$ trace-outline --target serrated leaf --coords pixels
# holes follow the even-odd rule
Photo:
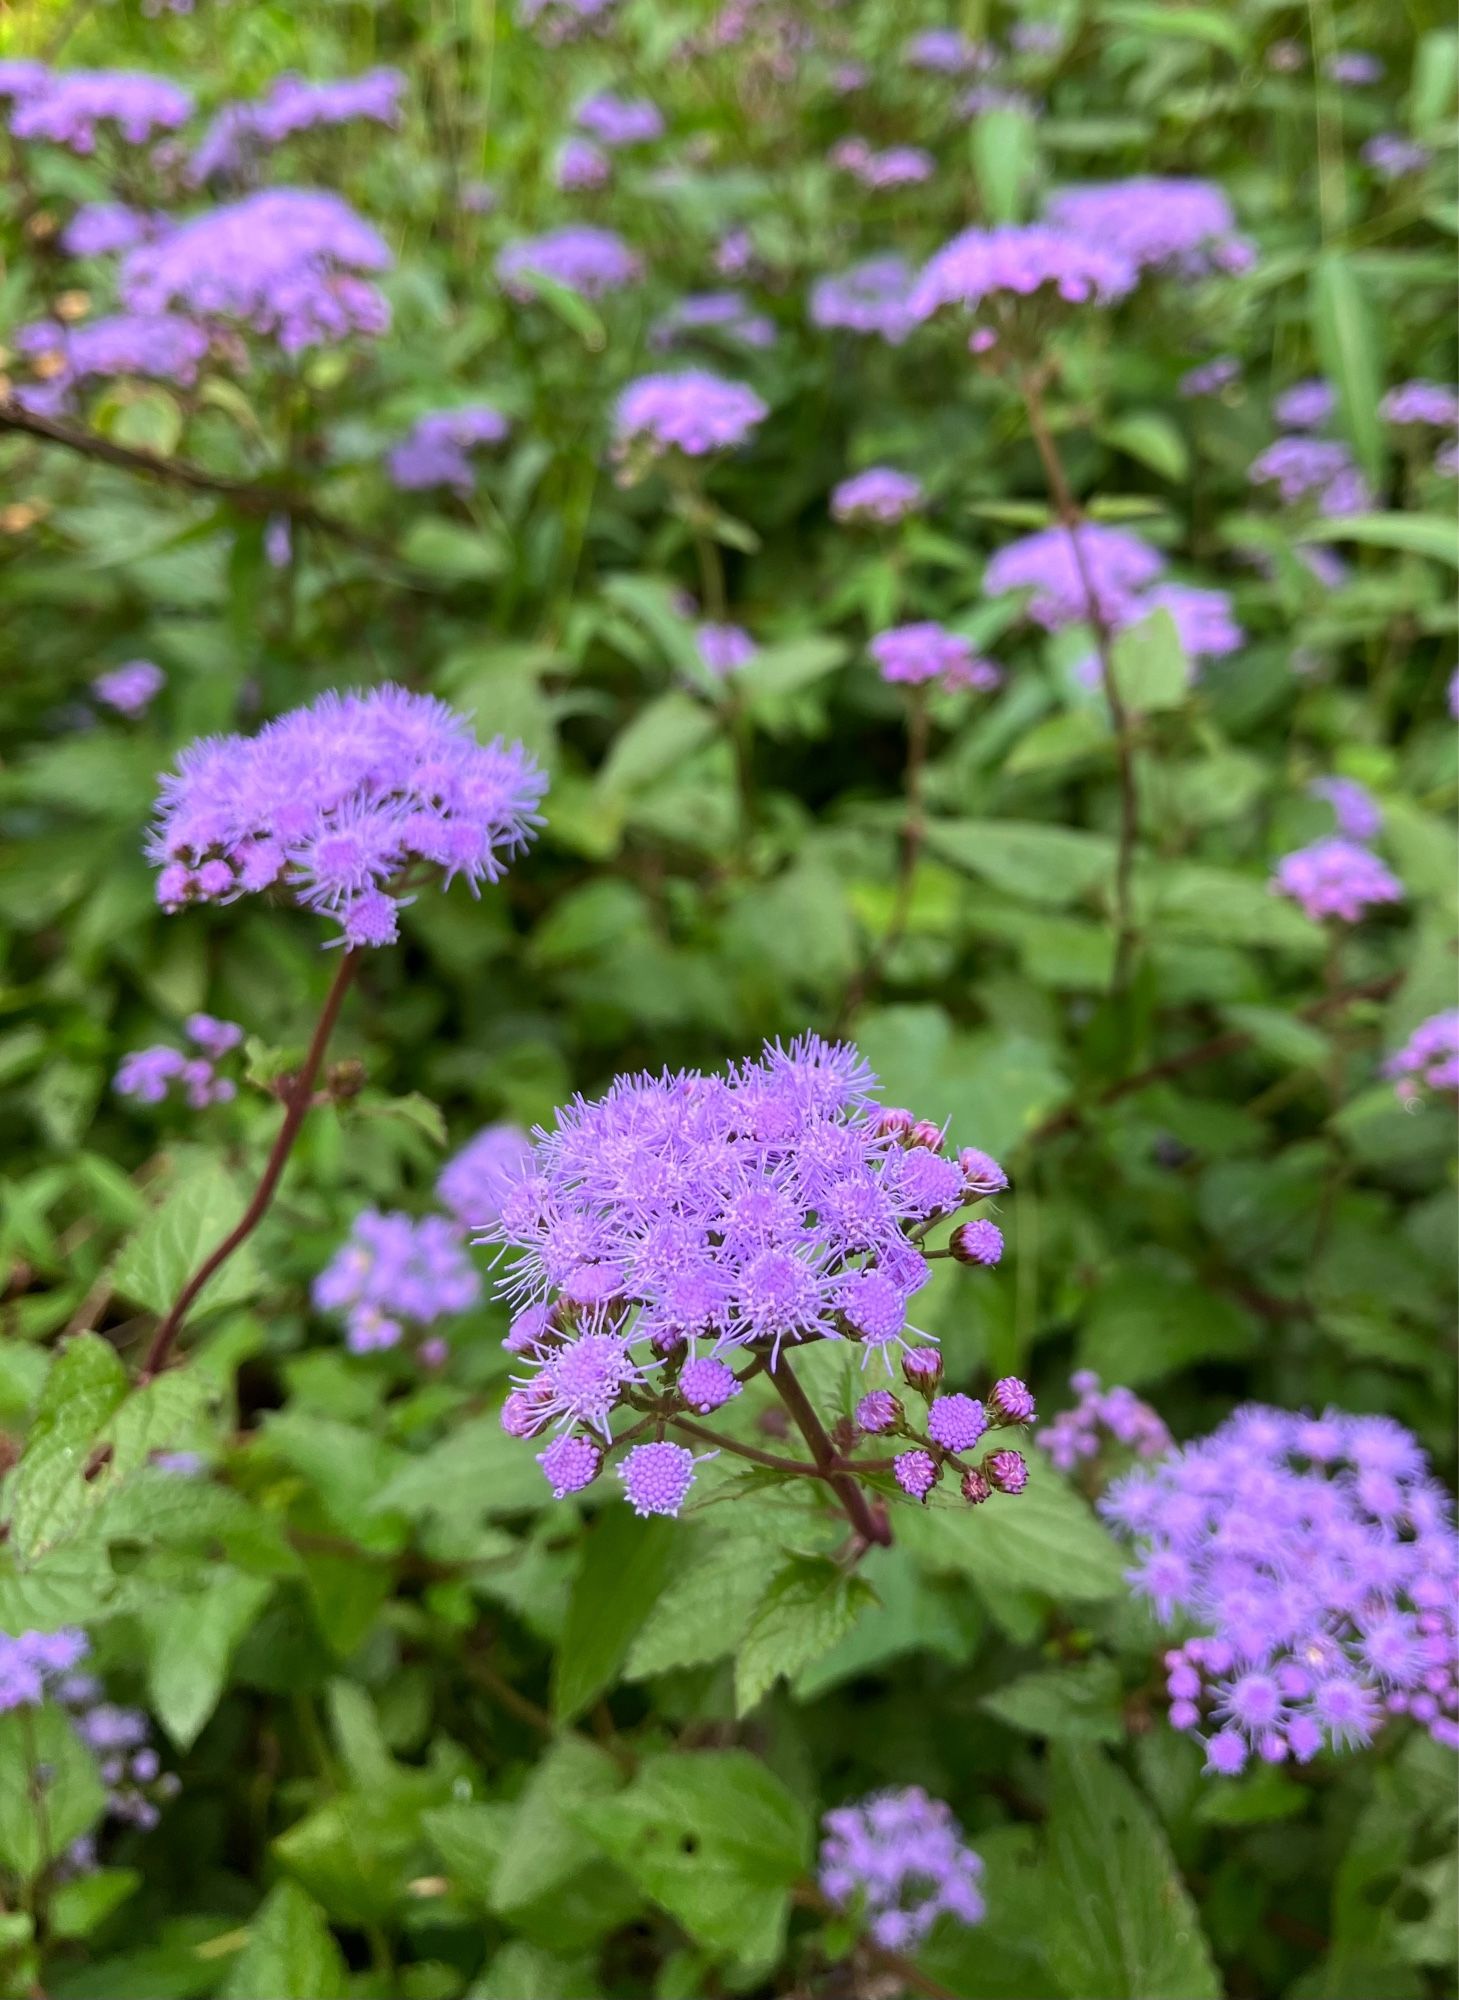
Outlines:
[[[1055,1669],[1024,1674],[982,1699],[981,1706],[1001,1721],[1031,1734],[1055,1739],[1116,1744],[1123,1740],[1124,1726],[1121,1712],[1119,1675],[1112,1662],[1099,1656]]]
[[[932,1569],[970,1575],[988,1599],[1005,1589],[1034,1591],[1051,1599],[1100,1600],[1122,1592],[1125,1563],[1120,1551],[1088,1507],[1034,1453],[1026,1491],[1015,1497],[997,1496],[977,1509],[960,1502],[944,1507],[897,1509],[897,1535]]]
[[[62,1348],[48,1376],[21,1461],[6,1486],[10,1550],[20,1561],[30,1560],[74,1530],[94,1500],[83,1474],[104,1427],[125,1400],[130,1386],[126,1371],[113,1348],[96,1334],[88,1333],[75,1337]]]
[[[285,1880],[273,1889],[249,1924],[247,1945],[231,1966],[221,1991],[223,2000],[341,2000],[349,1987],[345,1960],[318,1905],[301,1886]]]
[[[729,1535],[715,1539],[705,1535],[706,1547],[695,1541],[685,1561],[649,1613],[630,1648],[623,1673],[628,1680],[643,1680],[666,1671],[707,1664],[734,1651],[765,1588],[765,1544],[760,1537]]]
[[[273,1588],[271,1581],[228,1569],[210,1576],[203,1590],[176,1594],[142,1613],[141,1621],[148,1643],[147,1678],[149,1704],[174,1743],[181,1749],[189,1749],[216,1708],[223,1690],[233,1649],[255,1619]]]
[[[598,786],[604,793],[621,794],[638,790],[673,769],[710,739],[718,726],[714,710],[681,690],[670,690],[647,704],[616,739],[596,778]]]
[[[241,1184],[216,1160],[204,1158],[175,1175],[164,1198],[121,1248],[112,1277],[117,1292],[159,1314],[167,1310],[188,1278],[240,1219],[249,1198]],[[192,1316],[251,1298],[263,1287],[263,1274],[251,1242],[245,1242],[209,1281],[192,1307]]]
[[[790,1679],[829,1650],[853,1627],[859,1612],[875,1602],[874,1592],[861,1577],[845,1572],[838,1564],[823,1557],[792,1557],[773,1578],[753,1615],[736,1657],[735,1676],[736,1713],[742,1716],[755,1706],[781,1675]]]

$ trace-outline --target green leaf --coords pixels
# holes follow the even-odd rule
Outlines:
[[[507,553],[495,537],[489,537],[482,531],[434,515],[415,521],[403,537],[400,553],[406,562],[416,569],[445,582],[487,582],[502,575],[507,566]]]
[[[49,1906],[49,1927],[54,1936],[71,1939],[84,1939],[141,1887],[143,1877],[139,1870],[127,1868],[103,1868],[62,1883],[53,1890]]]
[[[1098,427],[1095,434],[1101,442],[1132,457],[1172,484],[1182,484],[1189,476],[1190,456],[1185,437],[1168,416],[1144,410]]]
[[[165,1312],[193,1272],[241,1218],[248,1198],[240,1183],[217,1161],[201,1155],[174,1175],[164,1198],[122,1247],[112,1277],[120,1294],[158,1313]],[[192,1308],[192,1315],[243,1301],[260,1291],[265,1279],[251,1242],[245,1242],[209,1281]]]
[[[1017,222],[1025,212],[1028,191],[1036,170],[1036,148],[1033,122],[1026,113],[1011,107],[983,111],[972,123],[969,138],[973,170],[985,215],[994,225]]]
[[[256,1618],[273,1587],[271,1581],[227,1570],[210,1578],[202,1592],[171,1595],[161,1604],[144,1610],[142,1621],[148,1642],[147,1677],[149,1704],[178,1748],[189,1749],[216,1707],[223,1689],[234,1647]]]
[[[1054,1879],[1047,1914],[1049,1960],[1069,2000],[1219,2000],[1220,1984],[1194,1908],[1152,1811],[1128,1779],[1097,1749],[1055,1743],[1052,1750],[1048,1841]]]
[[[1106,836],[1039,823],[1002,820],[932,820],[927,829],[927,845],[943,858],[1016,897],[1057,907],[1075,903],[1110,882],[1115,858],[1115,843]]]
[[[752,706],[794,693],[820,681],[845,663],[849,651],[844,641],[824,635],[810,635],[764,647],[736,674],[735,687]]]
[[[1162,608],[1115,635],[1112,650],[1115,678],[1126,705],[1136,713],[1153,713],[1182,707],[1189,697],[1192,675],[1172,616]]]
[[[1023,1493],[1013,1498],[998,1496],[974,1509],[959,1501],[946,1507],[898,1508],[896,1519],[897,1534],[931,1570],[969,1574],[990,1602],[1004,1589],[1035,1591],[1050,1599],[1097,1600],[1117,1595],[1124,1589],[1125,1558],[1089,1509],[1036,1454],[1031,1458],[1029,1482]]]
[[[106,1424],[125,1400],[129,1386],[127,1374],[113,1347],[99,1336],[88,1332],[72,1339],[61,1349],[47,1378],[21,1461],[7,1487],[10,1552],[24,1562],[72,1532],[95,1499],[84,1477],[93,1448]]]
[[[1351,515],[1303,526],[1303,541],[1350,542],[1422,556],[1459,570],[1459,525],[1452,517],[1421,513],[1401,514],[1372,513]]]
[[[471,1901],[485,1906],[495,1871],[506,1850],[515,1808],[500,1801],[455,1803],[429,1809],[422,1814],[422,1828],[460,1893]]]
[[[1197,862],[1163,862],[1136,867],[1136,890],[1144,924],[1162,937],[1196,938],[1226,944],[1278,947],[1311,956],[1320,954],[1323,944],[1322,929],[1291,902],[1277,895],[1266,880]]]
[[[980,1705],[1000,1720],[1031,1734],[1055,1739],[1116,1744],[1122,1741],[1125,1733],[1121,1710],[1119,1674],[1112,1662],[1102,1656],[1050,1670],[1027,1673],[985,1697]]]
[[[1369,299],[1351,262],[1339,250],[1325,250],[1318,255],[1311,278],[1310,311],[1314,343],[1321,369],[1336,387],[1341,424],[1368,479],[1377,485],[1383,461],[1383,442],[1379,406],[1383,390],[1384,370],[1376,322]]]
[[[434,1515],[457,1525],[535,1511],[551,1500],[538,1466],[520,1441],[506,1436],[495,1414],[468,1421],[401,1467],[372,1496],[373,1511],[383,1514],[399,1514],[416,1521]]]
[[[82,1744],[66,1712],[48,1703],[38,1708],[24,1707],[0,1714],[0,1865],[29,1882],[97,1824],[106,1808],[106,1795],[91,1752]]]
[[[596,779],[600,789],[608,794],[634,792],[670,771],[710,739],[717,727],[716,715],[709,705],[676,688],[648,703],[616,739]]]
[[[589,1533],[571,1595],[563,1637],[554,1663],[553,1716],[568,1722],[589,1706],[616,1680],[636,1634],[665,1586],[675,1554],[676,1524],[659,1517],[640,1518],[625,1506],[605,1509]]]
[[[792,1886],[801,1878],[809,1860],[810,1824],[805,1810],[758,1758],[741,1749],[653,1756],[645,1761],[630,1787],[612,1799],[573,1807],[571,1815],[627,1874],[698,1941],[747,1970],[772,1966],[783,1948]]]
[[[1129,1266],[1107,1273],[1099,1286],[1079,1343],[1079,1362],[1110,1380],[1137,1387],[1156,1382],[1199,1361],[1237,1361],[1251,1353],[1258,1337],[1255,1323],[1235,1305],[1207,1287],[1158,1269]]]
[[[344,1958],[317,1903],[297,1884],[286,1881],[274,1888],[249,1924],[248,1943],[232,1965],[221,1990],[222,2000],[342,2000],[349,1986]]]
[[[734,1651],[765,1588],[765,1544],[760,1536],[725,1535],[714,1538],[706,1531],[690,1530],[695,1537],[684,1558],[684,1565],[652,1607],[631,1645],[624,1667],[624,1678],[640,1681],[671,1670],[708,1664]]]
[[[735,1711],[742,1716],[752,1710],[779,1677],[793,1678],[805,1667],[822,1656],[852,1628],[860,1611],[876,1601],[869,1584],[825,1557],[793,1556],[774,1576],[752,1618],[735,1660]]]
[[[536,1945],[514,1940],[499,1949],[468,1991],[467,2000],[563,2000],[563,1996],[592,1992],[598,1973],[591,1957],[568,1958]]]

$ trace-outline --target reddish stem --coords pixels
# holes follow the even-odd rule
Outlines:
[[[885,1508],[871,1506],[854,1475],[848,1472],[791,1368],[788,1355],[782,1354],[778,1364],[770,1370],[770,1379],[806,1441],[821,1477],[831,1485],[862,1545],[890,1546],[893,1538]]]

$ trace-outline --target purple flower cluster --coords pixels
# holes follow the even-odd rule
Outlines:
[[[1320,377],[1300,381],[1279,394],[1273,402],[1273,416],[1278,423],[1291,430],[1306,431],[1320,430],[1329,422],[1336,409],[1336,393],[1331,383]]]
[[[909,68],[950,75],[970,74],[991,68],[996,62],[995,52],[986,45],[974,42],[954,29],[929,29],[916,34],[902,48],[902,60]]]
[[[836,143],[829,156],[831,166],[849,174],[868,189],[880,190],[922,183],[930,178],[934,169],[933,157],[921,148],[903,145],[877,151],[860,137],[850,137]]]
[[[1367,140],[1360,149],[1360,156],[1380,181],[1390,182],[1423,172],[1432,163],[1433,155],[1429,148],[1398,133],[1380,133]]]
[[[1319,1419],[1249,1404],[1205,1438],[1121,1479],[1101,1503],[1103,1512],[1139,1549],[1129,1580],[1163,1623],[1194,1624],[1200,1632],[1165,1655],[1172,1724],[1183,1731],[1207,1728],[1208,1769],[1227,1776],[1241,1770],[1253,1752],[1265,1762],[1307,1761],[1326,1746],[1341,1749],[1367,1743],[1389,1717],[1409,1714],[1440,1741],[1459,1749],[1459,1550],[1449,1501],[1412,1434],[1392,1418],[1327,1412]]]
[[[546,779],[520,744],[477,742],[466,717],[433,698],[388,685],[363,694],[329,693],[278,718],[253,737],[204,737],[184,751],[163,784],[148,854],[160,867],[156,896],[166,910],[287,887],[303,906],[336,918],[348,947],[393,943],[406,884],[440,870],[443,887],[460,874],[475,892],[482,881],[495,881],[532,836]]]
[[[0,1713],[40,1703],[62,1675],[69,1675],[90,1650],[84,1633],[69,1627],[49,1634],[31,1630],[15,1635],[0,1634]]]
[[[1355,50],[1337,53],[1326,64],[1325,73],[1331,81],[1346,85],[1360,87],[1376,84],[1383,79],[1386,69],[1382,60],[1369,52]]]
[[[1410,426],[1448,430],[1459,428],[1459,388],[1421,379],[1415,379],[1400,385],[1386,394],[1380,405],[1380,415],[1394,426]]]
[[[1002,1445],[987,1451],[976,1465],[965,1464],[963,1455],[971,1452],[990,1429],[1026,1426],[1036,1417],[1035,1399],[1021,1379],[1006,1376],[996,1383],[986,1402],[961,1392],[942,1393],[941,1356],[934,1347],[912,1347],[903,1352],[903,1380],[927,1405],[920,1432],[900,1399],[887,1390],[874,1390],[859,1398],[854,1415],[855,1428],[867,1436],[899,1435],[910,1445],[893,1456],[891,1468],[895,1481],[909,1497],[925,1503],[949,1466],[959,1475],[959,1493],[967,1503],[979,1506],[997,1492],[1015,1496],[1027,1487],[1028,1465],[1021,1451]],[[965,1262],[996,1263],[1001,1255],[1002,1232],[982,1217],[964,1225],[955,1233],[953,1254]],[[982,1256],[963,1255],[955,1241],[983,1231]]]
[[[606,147],[614,149],[649,143],[662,137],[665,129],[663,117],[656,105],[645,99],[624,99],[607,92],[600,92],[584,101],[573,115],[575,123]]]
[[[936,681],[948,690],[990,691],[1002,683],[1001,670],[992,663],[975,655],[970,641],[930,620],[888,629],[874,636],[867,647],[884,681],[890,684],[921,685]]]
[[[1126,531],[1084,521],[1073,531],[1057,525],[1008,544],[989,561],[984,574],[984,590],[993,597],[1017,590],[1030,591],[1026,614],[1044,629],[1054,631],[1098,617],[1112,629],[1141,615],[1141,596],[1164,570],[1164,558],[1147,544]],[[1088,590],[1081,569],[1080,556],[1089,581]]]
[[[188,164],[189,179],[197,186],[218,175],[236,175],[259,154],[268,152],[299,132],[363,121],[394,127],[400,123],[400,101],[407,83],[401,71],[379,67],[357,76],[334,81],[314,82],[293,74],[280,75],[265,97],[256,102],[228,104],[212,122]]]
[[[921,483],[913,477],[890,467],[873,467],[838,484],[831,493],[830,508],[833,519],[845,524],[887,526],[895,525],[920,508],[925,497]]]
[[[1302,436],[1280,437],[1253,460],[1248,475],[1253,484],[1274,484],[1281,502],[1290,506],[1311,498],[1324,517],[1335,518],[1365,511],[1372,505],[1372,495],[1364,477],[1353,462],[1346,446],[1338,441]]]
[[[1233,357],[1221,355],[1188,371],[1180,378],[1177,388],[1182,397],[1192,399],[1216,396],[1240,379],[1240,363]]]
[[[346,1314],[346,1346],[356,1355],[398,1346],[408,1326],[422,1334],[442,1318],[468,1310],[480,1298],[481,1284],[452,1221],[434,1214],[415,1219],[406,1213],[365,1210],[356,1217],[348,1239],[313,1283],[312,1298],[319,1310]],[[421,1359],[432,1362],[445,1357],[438,1340],[421,1344]]]
[[[1189,279],[1215,271],[1229,274],[1248,270],[1255,259],[1251,245],[1237,233],[1229,202],[1222,188],[1202,180],[1138,177],[1128,180],[1071,187],[1058,192],[1047,205],[1047,220],[1055,229],[1115,257],[1136,270],[1163,270]]]
[[[91,683],[91,691],[99,702],[127,718],[137,718],[147,709],[165,684],[166,677],[161,667],[148,660],[137,660],[124,663],[97,676]]]
[[[477,473],[468,454],[476,448],[498,444],[507,437],[510,425],[491,405],[477,404],[429,413],[418,419],[409,434],[391,449],[386,460],[390,480],[398,490],[413,491],[448,485],[464,497],[474,490]]]
[[[739,672],[756,657],[758,649],[751,635],[741,627],[727,623],[702,622],[696,626],[694,637],[699,658],[709,673],[717,680],[725,680]]]
[[[578,135],[573,135],[566,139],[558,151],[554,166],[554,181],[559,190],[566,192],[589,192],[606,188],[612,177],[612,164],[607,153],[593,142]]]
[[[389,325],[388,306],[377,288],[358,273],[380,273],[393,261],[383,240],[338,195],[316,190],[273,187],[182,222],[159,241],[134,247],[123,263],[119,282],[123,301],[133,312],[156,315],[176,305],[203,319],[225,318],[275,338],[286,353],[340,340],[355,332],[378,335]]]
[[[192,1109],[233,1101],[237,1083],[217,1075],[215,1065],[222,1057],[240,1045],[245,1034],[241,1025],[200,1013],[188,1017],[184,1031],[202,1055],[190,1057],[167,1045],[154,1045],[128,1054],[119,1065],[113,1085],[118,1094],[146,1104],[162,1103],[175,1083]]]
[[[107,1700],[103,1684],[92,1674],[70,1672],[55,1686],[56,1697],[70,1714],[79,1737],[96,1756],[99,1775],[107,1791],[106,1810],[108,1817],[147,1832],[159,1821],[158,1801],[174,1798],[182,1788],[177,1774],[161,1772],[161,1760],[153,1742],[151,1721],[141,1709],[123,1707]],[[94,1834],[72,1843],[64,1858],[64,1871],[71,1874],[87,1872],[98,1866]]]
[[[777,338],[774,323],[764,314],[757,312],[741,291],[731,290],[685,296],[658,319],[649,333],[650,345],[663,351],[694,335],[710,333],[741,347],[763,350],[772,346]]]
[[[1072,304],[1088,302],[1110,303],[1126,295],[1136,283],[1137,269],[1122,255],[1043,224],[988,229],[970,228],[953,239],[926,264],[912,288],[908,307],[914,319],[926,319],[943,307],[977,308],[990,300],[1014,300],[1040,294]]]
[[[1355,841],[1367,841],[1376,837],[1383,824],[1383,812],[1367,789],[1353,779],[1340,776],[1314,778],[1308,788],[1310,795],[1328,803],[1332,808],[1339,832],[1344,838]]]
[[[1383,1075],[1396,1080],[1396,1094],[1405,1105],[1416,1102],[1424,1091],[1459,1092],[1459,1009],[1447,1009],[1429,1017],[1419,1024],[1402,1048],[1384,1062]]]
[[[17,351],[29,357],[42,379],[21,389],[18,400],[39,414],[53,414],[65,407],[79,387],[88,380],[136,376],[193,387],[210,344],[206,330],[179,313],[114,313],[70,328],[53,321],[36,322],[19,330],[14,338]]]
[[[1273,889],[1299,903],[1313,921],[1332,919],[1347,923],[1359,922],[1369,908],[1403,900],[1402,884],[1369,849],[1348,838],[1327,837],[1285,855],[1279,860],[1272,882]]]
[[[489,1227],[499,1217],[501,1200],[531,1156],[531,1142],[522,1128],[508,1122],[487,1125],[446,1163],[436,1183],[437,1198],[463,1227],[479,1230]]]
[[[509,1432],[528,1437],[550,1426],[591,1431],[608,1445],[612,1412],[655,1369],[669,1382],[701,1342],[715,1359],[747,1346],[774,1362],[785,1342],[844,1337],[887,1360],[903,1340],[910,1300],[927,1280],[928,1265],[910,1235],[991,1192],[984,1154],[945,1158],[940,1128],[873,1104],[873,1078],[853,1048],[808,1036],[721,1076],[693,1072],[620,1078],[601,1100],[576,1099],[536,1141],[534,1159],[502,1201],[500,1223],[488,1235],[512,1254],[499,1288],[519,1309],[507,1345],[530,1363],[502,1411]]]
[[[812,323],[824,329],[844,329],[860,334],[877,336],[896,346],[908,336],[917,320],[909,305],[916,274],[901,256],[890,254],[865,259],[844,272],[817,280],[810,292],[809,313]]]
[[[965,1925],[977,1925],[986,1911],[979,1885],[984,1867],[980,1858],[968,1845],[948,1806],[916,1786],[876,1793],[856,1804],[833,1809],[824,1815],[818,1868],[821,1891],[836,1908],[863,1916],[872,1940],[886,1951],[914,1951],[944,1914]]]
[[[1066,1474],[1098,1454],[1106,1437],[1143,1459],[1157,1458],[1171,1447],[1172,1437],[1158,1414],[1129,1388],[1119,1385],[1105,1391],[1096,1372],[1081,1369],[1071,1376],[1070,1385],[1078,1399],[1075,1405],[1041,1426],[1037,1441],[1059,1471]]]
[[[11,66],[9,87],[0,93],[12,96],[10,131],[16,139],[45,139],[84,156],[95,151],[99,127],[108,126],[128,145],[143,145],[157,133],[176,130],[192,112],[191,94],[168,80],[141,72],[72,70],[50,71],[39,65]]]
[[[593,301],[635,283],[643,274],[642,262],[614,231],[585,224],[571,224],[534,238],[522,239],[504,248],[496,258],[495,271],[506,293],[523,304],[537,296],[537,279],[542,279]]]
[[[100,202],[81,205],[61,232],[60,245],[67,255],[77,257],[98,257],[123,252],[161,232],[168,226],[165,218],[115,202]]]
[[[645,453],[651,458],[671,450],[694,458],[739,447],[769,412],[763,400],[745,384],[728,381],[706,369],[690,369],[641,377],[627,385],[619,397],[615,412],[615,448],[619,455]]]

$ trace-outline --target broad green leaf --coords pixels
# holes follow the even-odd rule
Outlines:
[[[1320,253],[1312,272],[1310,302],[1313,339],[1321,369],[1337,389],[1340,420],[1362,468],[1376,486],[1382,466],[1383,442],[1378,408],[1383,389],[1384,370],[1377,320],[1361,279],[1344,253],[1331,248]]]
[[[858,1564],[858,1574],[871,1586],[877,1601],[863,1608],[843,1638],[794,1677],[793,1690],[798,1701],[814,1701],[833,1688],[862,1674],[884,1671],[889,1663],[915,1653],[929,1652],[957,1665],[966,1662],[975,1652],[985,1625],[981,1603],[959,1580],[929,1578],[909,1551],[895,1544],[890,1549],[872,1548]]]
[[[1101,441],[1135,459],[1172,484],[1182,484],[1189,476],[1190,456],[1185,437],[1169,417],[1154,411],[1140,411],[1101,426],[1095,433]]]
[[[52,1893],[48,1912],[50,1929],[55,1936],[70,1939],[84,1939],[138,1890],[143,1880],[140,1870],[129,1868],[102,1868],[92,1873],[79,1875],[58,1885]]]
[[[569,1604],[566,1626],[554,1666],[553,1712],[561,1721],[569,1721],[589,1706],[618,1678],[631,1644],[666,1583],[675,1555],[676,1524],[659,1517],[642,1519],[622,1506],[605,1509],[589,1532]]]
[[[1459,525],[1449,516],[1422,513],[1400,514],[1369,513],[1349,515],[1304,526],[1302,534],[1303,541],[1348,542],[1424,556],[1453,569],[1459,569]]]
[[[177,1747],[190,1748],[220,1700],[234,1647],[255,1619],[273,1586],[268,1580],[225,1569],[210,1578],[201,1592],[180,1593],[143,1613],[142,1622],[148,1643],[147,1681],[150,1706]]]
[[[22,1706],[0,1715],[0,1866],[29,1882],[97,1824],[105,1810],[106,1796],[92,1753],[81,1742],[69,1717],[59,1708],[49,1703],[39,1707]]]
[[[1119,632],[1113,640],[1112,653],[1116,682],[1127,707],[1136,714],[1153,713],[1182,707],[1190,694],[1191,670],[1169,611],[1161,609]]]
[[[648,703],[616,739],[598,775],[598,788],[609,794],[631,792],[644,787],[671,770],[707,742],[718,726],[714,711],[706,703],[676,688]]]
[[[1171,862],[1136,867],[1136,892],[1142,923],[1158,936],[1205,939],[1224,944],[1270,946],[1309,956],[1319,955],[1323,944],[1322,930],[1293,903],[1275,893],[1265,879],[1198,862]]]
[[[676,1669],[707,1664],[734,1651],[765,1588],[766,1548],[760,1536],[723,1535],[715,1538],[706,1530],[693,1529],[696,1538],[682,1565],[648,1614],[630,1646],[623,1672],[628,1680],[641,1680]]]
[[[1014,896],[1058,907],[1078,902],[1110,882],[1115,858],[1115,843],[1106,836],[1035,822],[985,820],[932,820],[927,829],[927,842],[932,851]]]
[[[1257,1329],[1251,1318],[1232,1302],[1205,1286],[1158,1269],[1131,1266],[1108,1271],[1096,1291],[1078,1345],[1080,1364],[1096,1371],[1107,1381],[1138,1387],[1161,1380],[1197,1362],[1234,1362],[1250,1354],[1257,1343]]]
[[[1070,2000],[1218,2000],[1221,1988],[1198,1918],[1154,1814],[1127,1777],[1097,1749],[1056,1742],[1052,1750],[1048,1844],[1054,1881],[1046,1918],[1049,1960]]]
[[[598,1979],[594,1958],[587,1956],[571,1958],[518,1939],[501,1946],[470,1988],[465,2000],[564,2000],[564,1996],[590,1993]]]
[[[998,1155],[1010,1150],[1068,1097],[1068,1081],[1046,1045],[1016,1032],[957,1031],[938,1006],[908,1005],[870,1009],[858,1022],[858,1043],[882,1082],[887,1102],[917,1106],[918,1114],[946,1122],[954,1145],[976,1144]]]
[[[247,1944],[232,1964],[221,1991],[222,2000],[343,2000],[349,1982],[344,1958],[317,1903],[299,1885],[285,1880],[274,1888],[249,1923]]]
[[[762,648],[736,676],[735,687],[752,706],[780,698],[815,684],[844,664],[849,652],[843,640],[823,635],[809,635],[800,639],[785,641]]]
[[[401,541],[400,552],[406,563],[427,575],[452,583],[485,582],[500,576],[508,564],[507,552],[498,540],[479,529],[470,528],[434,515],[413,522]]]
[[[646,1760],[629,1788],[612,1799],[574,1806],[570,1816],[590,1834],[599,1847],[698,1941],[747,1970],[773,1965],[783,1947],[791,1890],[808,1865],[811,1830],[807,1813],[772,1772],[750,1752],[735,1750],[658,1755]]]
[[[1239,62],[1246,56],[1249,35],[1241,21],[1228,12],[1213,7],[1165,6],[1150,0],[1104,0],[1097,13],[1103,22],[1135,32],[1157,43],[1165,38],[1193,39],[1222,49]]]
[[[129,1388],[128,1376],[115,1350],[99,1336],[88,1332],[74,1338],[61,1349],[46,1381],[20,1464],[6,1485],[10,1552],[22,1561],[35,1557],[75,1529],[95,1498],[84,1478],[94,1448],[106,1424],[123,1403]]]
[[[501,1801],[455,1803],[432,1808],[422,1814],[422,1829],[465,1899],[485,1907],[496,1869],[506,1849],[515,1808]]]
[[[969,1507],[960,1500],[945,1507],[899,1507],[895,1521],[898,1535],[931,1570],[968,1574],[990,1600],[1002,1589],[1036,1592],[1050,1599],[1099,1600],[1122,1592],[1125,1559],[1091,1511],[1036,1454],[1032,1454],[1026,1491],[1015,1497],[996,1495],[980,1507]]]
[[[405,1463],[373,1494],[373,1510],[420,1520],[432,1515],[461,1524],[534,1511],[550,1503],[550,1495],[532,1455],[519,1441],[506,1436],[495,1414],[463,1423],[442,1440]]]
[[[1056,1739],[1117,1744],[1125,1737],[1118,1672],[1111,1661],[1099,1656],[1052,1670],[1029,1672],[984,1697],[981,1706],[999,1720],[1034,1735]]]
[[[172,1176],[163,1199],[122,1247],[112,1277],[119,1293],[160,1314],[170,1306],[185,1282],[240,1219],[249,1197],[243,1187],[220,1162],[202,1155]],[[211,1278],[191,1309],[194,1320],[203,1311],[241,1302],[261,1289],[265,1277],[249,1240]]]
[[[1013,108],[997,108],[980,113],[972,122],[969,138],[974,176],[985,215],[994,225],[1020,221],[1025,211],[1028,192],[1036,171],[1035,127],[1027,113]]]
[[[743,1715],[753,1708],[780,1676],[791,1679],[833,1647],[854,1626],[859,1612],[876,1601],[868,1583],[826,1558],[794,1556],[776,1573],[753,1615],[737,1653],[735,1672],[736,1713]]]

